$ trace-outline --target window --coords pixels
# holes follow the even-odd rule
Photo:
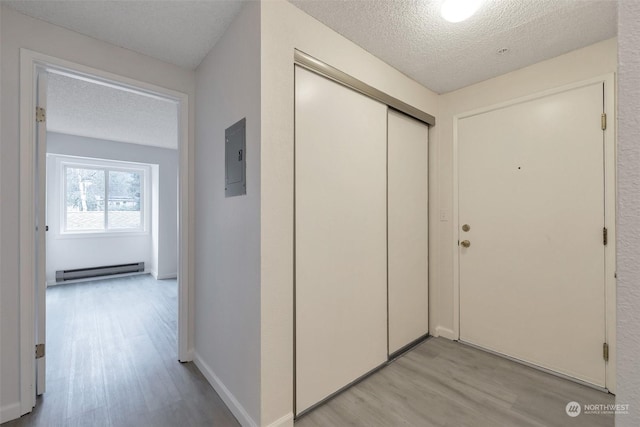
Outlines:
[[[64,233],[145,231],[145,184],[147,180],[148,168],[140,166],[134,167],[127,163],[115,162],[85,163],[64,161],[62,165],[63,193],[63,202],[62,229]]]

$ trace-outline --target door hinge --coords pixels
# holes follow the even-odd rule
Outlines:
[[[36,344],[35,349],[35,358],[37,359],[41,358],[45,356],[45,344]]]
[[[609,348],[608,343],[603,343],[603,359],[606,361],[610,360],[609,359]]]
[[[601,118],[601,126],[602,130],[606,130],[607,126],[607,117],[606,113],[602,113]]]
[[[36,122],[38,123],[45,122],[46,120],[46,111],[44,108],[40,107],[36,107]]]
[[[603,245],[607,245],[608,241],[608,229],[605,227],[603,227]]]

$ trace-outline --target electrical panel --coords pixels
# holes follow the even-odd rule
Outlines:
[[[232,197],[246,194],[246,117],[239,121],[225,130],[225,197]]]

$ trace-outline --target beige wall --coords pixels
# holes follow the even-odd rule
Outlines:
[[[26,48],[37,52],[185,93],[190,96],[189,110],[193,111],[193,101],[195,90],[195,79],[194,72],[121,48],[79,34],[23,15],[3,6],[1,20],[2,57],[1,88],[2,133],[0,142],[1,204],[1,228],[0,255],[2,262],[0,274],[0,311],[1,315],[0,358],[0,416],[3,421],[19,412],[20,387],[19,378],[19,248],[19,155],[19,68],[20,48]],[[190,114],[189,133],[189,143],[192,148],[194,116]]]
[[[430,176],[432,184],[438,186],[430,193],[431,233],[430,285],[431,306],[430,333],[453,339],[458,339],[454,332],[453,269],[454,233],[453,210],[453,120],[456,115],[561,86],[615,72],[617,67],[616,48],[616,39],[610,39],[522,69],[440,96],[436,132],[437,138],[431,141],[430,157],[438,159],[431,166]],[[447,221],[440,221],[441,212],[448,217]]]
[[[293,198],[294,73],[293,58],[295,47],[401,100],[433,115],[437,114],[437,95],[415,82],[285,1],[262,2],[262,97],[261,222],[261,290],[261,326],[261,379],[262,425],[292,425],[293,377]]]

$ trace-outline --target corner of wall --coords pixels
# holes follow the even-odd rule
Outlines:
[[[267,427],[293,427],[294,423],[294,416],[292,412],[291,412],[278,419],[267,425]]]
[[[19,418],[21,415],[21,406],[19,402],[8,404],[0,407],[0,424]]]
[[[253,427],[257,427],[258,425],[248,412],[230,390],[225,385],[219,377],[215,374],[211,368],[195,350],[192,357],[195,364],[200,370],[219,396],[221,397],[225,404],[231,411],[242,426]]]
[[[446,338],[450,340],[454,340],[458,339],[458,338],[453,330],[439,325],[435,327],[435,334],[433,334],[437,337],[441,337]]]

